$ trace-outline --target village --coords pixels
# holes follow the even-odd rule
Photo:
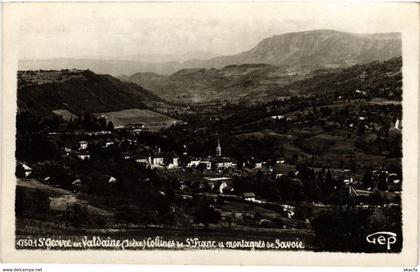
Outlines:
[[[225,262],[217,256],[225,251],[295,251],[355,253],[394,253],[396,260],[411,247],[407,219],[415,209],[406,209],[407,199],[413,200],[415,150],[410,150],[418,134],[410,134],[416,114],[412,76],[416,74],[416,61],[405,53],[412,52],[417,40],[408,22],[417,14],[410,7],[342,5],[278,5],[274,3],[253,3],[249,5],[179,3],[176,8],[158,4],[81,8],[78,3],[67,8],[42,5],[33,8],[8,7],[11,30],[6,37],[18,45],[7,57],[5,76],[10,84],[5,84],[5,161],[4,174],[7,212],[11,211],[13,220],[7,220],[8,246],[13,244],[9,255],[25,255],[31,249],[54,254],[53,250],[101,250],[105,253],[136,251],[166,251],[213,250],[215,259],[205,251],[200,252],[210,263]],[[64,247],[45,245],[46,240],[62,242]],[[382,239],[392,239],[392,244],[381,244]],[[176,259],[159,259],[166,264]]]
[[[42,164],[37,164],[32,167],[23,162],[18,163],[16,175],[21,178],[37,178],[43,183],[66,188],[78,193],[85,191],[91,179],[88,174],[74,173],[70,170],[74,162],[87,165],[93,161],[109,158],[114,160],[118,164],[134,164],[139,168],[155,172],[162,176],[170,177],[169,184],[176,194],[191,197],[197,194],[208,198],[246,201],[255,205],[272,205],[280,207],[287,218],[294,218],[296,211],[294,201],[301,201],[305,199],[317,207],[326,207],[332,203],[319,196],[313,198],[312,193],[320,188],[306,188],[302,181],[310,179],[330,187],[328,191],[344,192],[346,201],[351,200],[360,207],[367,207],[374,197],[381,199],[380,203],[398,203],[401,189],[401,175],[388,169],[381,167],[362,172],[344,168],[324,168],[292,164],[285,157],[277,157],[271,160],[263,160],[252,157],[237,159],[224,155],[220,139],[215,139],[214,154],[202,157],[190,155],[186,143],[179,148],[182,152],[167,151],[157,145],[151,146],[140,141],[142,133],[151,134],[144,124],[130,124],[125,127],[119,127],[111,130],[60,132],[49,132],[47,138],[60,140],[62,146],[58,148],[57,155],[63,163],[60,167],[64,169],[68,169],[66,179],[70,179],[67,183],[63,183],[59,178],[42,169]],[[110,173],[103,173],[97,178],[103,182],[102,186],[110,186],[120,182],[121,176],[114,176]],[[274,185],[285,191],[273,196],[274,191],[268,192],[263,190],[272,190]],[[242,185],[252,178],[256,178],[260,185]],[[269,117],[274,120],[287,119],[283,114]],[[309,223],[309,218],[300,218],[307,223]],[[399,129],[398,120],[395,129]],[[300,196],[295,190],[301,190]]]
[[[402,121],[401,102],[376,91],[356,87],[345,93],[333,90],[320,94],[309,94],[286,97],[258,105],[215,103],[186,105],[175,103],[154,102],[147,105],[133,104],[133,108],[105,111],[100,108],[94,112],[62,109],[61,105],[44,112],[41,104],[39,112],[24,110],[17,112],[16,157],[17,164],[16,217],[20,236],[35,233],[41,236],[47,229],[44,225],[52,225],[54,235],[67,235],[80,229],[91,234],[103,233],[141,238],[150,232],[179,239],[193,235],[201,238],[214,232],[223,240],[245,235],[249,238],[266,239],[281,237],[290,242],[300,240],[308,250],[325,247],[326,231],[335,227],[334,222],[346,222],[357,216],[367,234],[376,225],[369,222],[398,222],[400,215],[402,182],[401,149]],[[72,75],[77,71],[49,72],[48,76]],[[355,227],[351,224],[342,224],[336,231],[339,236],[346,227]],[[347,249],[348,243],[333,245]],[[25,84],[31,84],[29,76]],[[397,225],[389,225],[397,231]],[[82,72],[94,77],[90,72]],[[28,103],[38,103],[29,99]]]

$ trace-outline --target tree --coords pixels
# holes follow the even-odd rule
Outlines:
[[[334,210],[327,210],[322,212],[317,216],[316,216],[312,222],[312,227],[315,234],[314,243],[320,250],[337,251],[345,251],[360,252],[366,247],[366,237],[369,233],[361,227],[366,225],[367,216],[366,212],[351,210],[342,210],[336,209]]]
[[[209,224],[212,223],[218,223],[221,218],[221,213],[215,209],[207,203],[204,203],[200,204],[195,213],[194,217],[194,221],[197,223],[203,223],[206,229],[208,229]]]
[[[369,168],[365,173],[362,179],[362,181],[363,185],[367,188],[369,187],[373,187],[374,184],[373,183],[372,174],[371,176],[371,171]]]
[[[387,178],[385,174],[383,173],[381,173],[377,179],[378,180],[378,184],[377,187],[379,190],[386,191],[388,186],[387,183]]]
[[[231,228],[233,220],[234,220],[234,216],[235,215],[231,214],[227,216],[226,215],[226,220],[228,224],[229,228]]]
[[[366,236],[372,233],[385,229],[397,233],[398,237],[401,237],[401,209],[398,207],[390,207],[392,208],[370,209],[337,208],[321,211],[312,221],[312,226],[315,236],[313,240],[316,250],[327,251],[356,252],[389,252],[387,248],[377,244],[370,244],[366,242]],[[391,252],[400,252],[402,244],[400,239],[391,248]]]
[[[111,131],[115,130],[114,129],[114,125],[112,121],[109,121],[107,125],[107,129]]]
[[[89,112],[85,112],[83,118],[83,128],[86,129],[91,129],[93,127],[93,123],[92,116]]]
[[[105,130],[107,127],[107,123],[105,118],[103,117],[99,117],[101,118],[98,118],[99,125],[101,130]]]
[[[89,218],[89,214],[86,206],[82,205],[78,203],[71,204],[73,205],[67,207],[67,215],[68,215],[66,224],[69,223],[74,227],[79,227],[85,225],[87,225]]]
[[[332,177],[332,175],[330,171],[330,169],[328,169],[325,177],[325,183],[329,191],[330,190],[334,187],[334,181]]]
[[[207,166],[203,163],[201,163],[197,165],[196,168],[198,170],[201,172],[204,172],[205,169],[207,169]]]
[[[15,173],[16,177],[20,178],[24,178],[25,176],[25,170],[21,164],[17,164],[16,166],[16,170]]]
[[[22,187],[17,186],[16,189],[16,193],[15,212],[17,216],[27,216],[32,218],[36,217],[40,215],[43,216],[47,214],[50,208],[50,201],[49,197],[46,192],[35,190],[29,189]]]

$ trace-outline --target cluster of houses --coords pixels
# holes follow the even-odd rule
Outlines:
[[[165,154],[158,146],[155,152],[147,156],[139,156],[134,158],[136,162],[144,165],[151,168],[158,168],[175,169],[179,168],[198,169],[210,171],[211,170],[215,170],[234,169],[237,165],[235,161],[228,157],[223,157],[222,154],[220,142],[218,142],[218,146],[216,148],[216,156],[214,157],[210,156],[206,158],[194,158],[188,157],[188,153],[184,152],[181,158],[176,155],[172,154]],[[126,157],[126,159],[132,159],[132,157]]]
[[[156,168],[160,168],[175,169],[179,167],[179,157],[176,156],[166,157],[160,154],[155,154],[157,155],[142,156],[135,159],[136,162],[152,169]]]
[[[402,187],[401,179],[397,173],[392,173],[387,170],[383,169],[371,170],[373,186],[367,188],[361,184],[361,182],[356,180],[352,177],[344,179],[344,184],[348,191],[349,196],[356,197],[366,197],[370,196],[375,193],[379,193],[383,199],[394,200],[401,193]],[[383,180],[386,188],[382,188],[382,190],[377,191],[378,185],[378,181],[382,179]]]
[[[243,161],[239,168],[237,161],[227,156],[222,156],[222,147],[219,140],[215,149],[215,155],[206,157],[193,157],[189,156],[184,145],[185,152],[180,155],[174,153],[164,152],[157,146],[153,149],[148,147],[141,149],[135,138],[120,139],[112,137],[112,133],[105,131],[99,132],[90,132],[89,136],[100,136],[98,140],[91,140],[91,137],[84,137],[73,146],[65,146],[63,156],[75,157],[82,161],[91,159],[91,144],[106,150],[119,145],[125,140],[131,148],[126,152],[121,155],[124,160],[130,160],[151,169],[156,169],[179,170],[183,171],[187,169],[200,171],[203,175],[204,180],[199,180],[191,184],[180,184],[178,189],[182,190],[187,189],[210,191],[226,194],[232,193],[233,190],[230,178],[226,177],[204,177],[204,175],[215,173],[229,173],[228,176],[232,176],[246,169],[251,169],[260,170],[263,172],[273,172],[273,179],[278,180],[284,173],[272,169],[286,163],[285,158],[279,158],[272,162],[268,163],[251,157],[247,160]],[[350,175],[343,172],[343,176],[347,176],[343,181],[350,195],[361,196],[369,196],[375,191],[369,188],[365,188]],[[376,170],[372,172],[373,177],[385,178],[388,185],[387,191],[393,192],[401,190],[401,182],[399,176],[394,173],[389,173],[385,170]],[[143,130],[144,126],[137,124],[129,126],[131,133],[135,134]],[[248,194],[243,196],[245,200],[254,202],[258,201],[250,191]],[[22,168],[25,173],[25,177],[29,176],[32,170],[27,164],[22,164]],[[277,120],[286,119],[282,114],[270,117]],[[117,181],[112,177],[106,177],[108,183],[114,183]],[[75,187],[80,186],[81,181],[76,179],[73,184]],[[289,170],[286,164],[284,171]]]
[[[234,170],[238,168],[237,161],[227,156],[222,156],[222,148],[219,140],[215,152],[215,156],[201,157],[193,157],[189,156],[184,145],[185,151],[180,156],[172,152],[162,152],[161,148],[157,146],[152,150],[146,146],[142,151],[128,151],[122,154],[123,159],[128,160],[133,160],[139,164],[152,169],[167,169],[171,170],[182,169],[186,169],[206,171],[214,171],[219,172],[227,170]],[[102,138],[100,141],[96,140],[82,140],[73,146],[64,146],[63,155],[67,157],[74,157],[82,161],[91,159],[90,145],[98,145],[105,150],[118,145],[124,140],[131,146],[135,146],[138,150],[137,140],[128,138],[123,140],[110,138]],[[273,169],[264,161],[252,157],[240,164],[241,168],[256,169],[262,170],[266,168]],[[285,164],[285,159],[279,157],[275,164]],[[133,127],[134,131],[137,128]]]
[[[237,167],[237,164],[231,158],[227,157],[209,157],[204,159],[200,158],[196,158],[189,160],[189,161],[186,165],[187,168],[193,168],[207,170],[212,170],[233,169]]]
[[[294,120],[290,117],[287,117],[284,115],[273,115],[269,118],[276,120],[282,120],[291,121]]]

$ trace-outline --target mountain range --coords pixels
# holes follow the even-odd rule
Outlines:
[[[122,81],[133,82],[151,91],[158,96],[170,101],[178,103],[199,103],[228,101],[233,102],[238,101],[242,98],[253,94],[257,94],[284,86],[298,80],[306,78],[309,74],[310,70],[302,68],[297,69],[291,68],[281,67],[265,64],[243,64],[241,65],[229,65],[221,69],[209,68],[211,69],[199,68],[182,69],[170,75],[162,75],[154,73],[137,73],[129,77],[124,76],[120,77]]]
[[[61,109],[75,113],[83,111],[104,112],[135,108],[146,109],[157,103],[174,102],[178,104],[203,103],[262,103],[290,96],[323,92],[352,91],[356,88],[363,88],[371,92],[380,92],[383,98],[391,89],[396,89],[388,96],[393,97],[398,96],[401,91],[401,38],[399,33],[373,34],[357,34],[326,30],[310,31],[284,34],[265,39],[248,51],[236,55],[215,57],[207,60],[192,60],[183,62],[181,66],[195,66],[199,68],[182,68],[171,74],[162,74],[151,72],[137,72],[130,76],[120,76],[119,79],[109,75],[101,75],[88,70],[80,70],[93,66],[102,72],[113,70],[114,75],[126,70],[133,70],[139,67],[137,62],[97,60],[93,62],[86,60],[83,64],[63,61],[57,63],[61,70],[23,71],[18,72],[18,109],[31,109],[42,114]],[[179,62],[172,62],[173,69],[181,67]],[[78,69],[61,69],[72,66],[73,63]],[[151,63],[157,67],[162,63]],[[151,68],[146,65],[144,69]]]
[[[118,112],[124,110],[158,110],[159,106],[172,107],[165,100],[165,95],[170,97],[166,100],[187,104],[194,102],[240,103],[246,105],[261,104],[291,96],[313,94],[317,95],[334,94],[343,95],[354,93],[358,90],[367,97],[377,97],[394,100],[401,100],[402,92],[402,58],[398,57],[385,61],[375,61],[367,64],[357,65],[347,68],[334,68],[317,70],[299,74],[287,69],[265,64],[254,64],[232,65],[219,69],[188,69],[182,70],[169,76],[164,76],[151,73],[145,74],[139,74],[144,81],[144,85],[156,87],[154,93],[134,83],[125,82],[108,75],[99,75],[87,70],[35,71],[18,71],[18,78],[17,100],[19,112],[28,110],[40,116],[47,115],[53,112],[64,112],[75,114],[88,111],[96,113],[111,112]],[[193,91],[189,91],[188,86],[194,86]]]
[[[355,64],[362,64],[377,60],[384,60],[401,56],[401,37],[400,33],[363,34],[342,32],[331,30],[314,30],[310,31],[288,33],[267,38],[261,41],[253,48],[247,51],[233,55],[214,57],[214,53],[200,52],[193,52],[177,56],[152,56],[139,54],[118,59],[108,57],[100,59],[82,58],[40,59],[42,60],[24,59],[19,60],[19,70],[35,70],[39,69],[54,70],[78,68],[79,69],[89,69],[97,73],[110,74],[115,76],[126,75],[142,72],[151,72],[166,75],[174,73],[182,69],[193,68],[222,68],[227,65],[261,63],[277,66],[298,67],[305,66],[314,69],[348,67]]]
[[[401,71],[402,63],[401,56],[385,61],[375,61],[370,63],[351,66],[346,68],[331,68],[312,70],[308,68],[291,68],[281,67],[265,64],[252,64],[230,65],[220,69],[184,69],[170,75],[160,75],[152,73],[138,73],[128,77],[120,77],[124,81],[133,82],[142,86],[168,101],[184,104],[195,103],[223,102],[236,103],[262,103],[284,97],[299,95],[353,92],[357,89],[362,89],[382,97],[387,96],[400,98],[402,76]],[[387,94],[393,90],[394,94]]]
[[[375,60],[384,60],[396,57],[401,56],[401,33],[360,34],[343,32],[331,30],[314,30],[312,31],[296,32],[279,35],[264,39],[253,48],[245,52],[229,56],[221,56],[205,60],[196,60],[188,61],[183,64],[187,67],[200,67],[205,68],[209,67],[218,68],[233,64],[258,63],[263,63],[278,66],[308,66],[330,68],[348,67],[357,64],[369,63]]]
[[[341,69],[377,61],[383,61],[401,56],[401,38],[399,33],[369,34],[358,34],[327,30],[315,30],[311,31],[289,33],[264,39],[253,48],[245,52],[229,56],[221,56],[205,60],[192,60],[184,62],[183,66],[195,68],[185,68],[169,75],[164,75],[150,72],[146,73],[136,73],[130,76],[120,76],[121,80],[138,84],[167,100],[180,103],[225,101],[236,102],[245,98],[253,101],[267,99],[266,94],[274,92],[276,97],[293,95],[295,91],[290,88],[286,91],[284,87],[294,82],[309,78],[314,76],[314,72],[327,69]]]

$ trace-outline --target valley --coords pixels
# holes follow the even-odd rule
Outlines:
[[[18,71],[16,128],[17,226],[16,234],[19,238],[49,235],[80,240],[81,235],[105,237],[147,239],[151,234],[183,242],[193,235],[201,240],[210,239],[232,243],[245,239],[267,241],[277,238],[287,241],[302,241],[307,251],[384,252],[385,248],[365,243],[365,237],[379,226],[401,235],[402,149],[403,112],[402,107],[402,73],[401,42],[398,34],[354,34],[335,31],[318,30],[280,35],[265,39],[248,51],[230,56],[219,56],[205,60],[185,61],[176,72],[158,74],[150,70],[118,77],[82,69],[34,70]],[[391,251],[401,252],[401,241]]]

